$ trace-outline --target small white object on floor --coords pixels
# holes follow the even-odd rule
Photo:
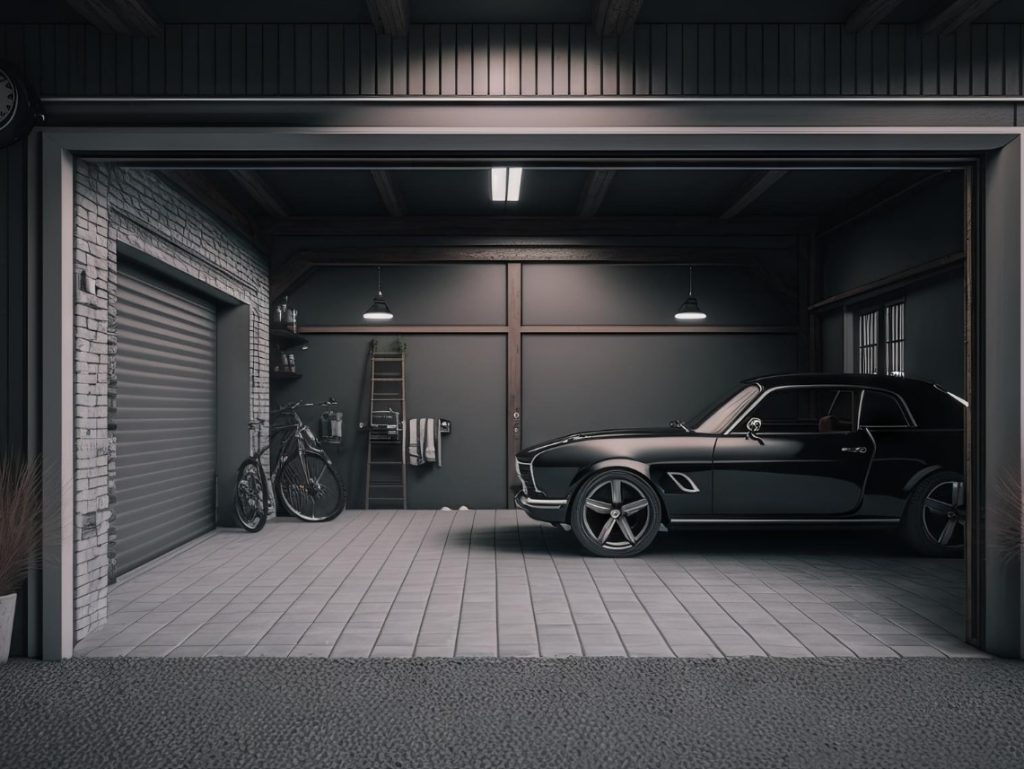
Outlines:
[[[469,510],[469,508],[467,506],[463,505],[458,508],[461,511]]]

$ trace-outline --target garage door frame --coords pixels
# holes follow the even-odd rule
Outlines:
[[[429,104],[430,119],[422,122],[405,116],[399,124],[358,126],[358,109],[347,113],[355,124],[343,129],[240,129],[180,128],[170,131],[144,129],[52,130],[37,132],[31,144],[40,163],[38,181],[41,197],[30,210],[30,219],[39,222],[41,237],[30,242],[30,251],[41,251],[41,269],[35,277],[41,290],[41,317],[29,334],[39,342],[40,376],[29,383],[41,393],[38,413],[33,414],[47,471],[44,480],[44,566],[42,580],[42,653],[48,660],[71,656],[73,645],[73,509],[68,489],[73,488],[73,226],[73,164],[75,157],[122,159],[255,156],[308,157],[320,152],[374,162],[384,153],[403,152],[414,158],[431,151],[463,160],[467,157],[639,157],[668,152],[680,157],[702,152],[757,154],[764,157],[787,152],[808,156],[860,151],[869,156],[930,152],[965,160],[989,153],[977,227],[985,256],[971,271],[984,280],[986,304],[973,303],[972,348],[981,353],[984,325],[1010,320],[1019,329],[1020,313],[1021,179],[1021,128],[985,128],[776,126],[727,128],[697,126],[649,128],[650,122],[627,121],[627,127],[608,123],[622,113],[600,104],[597,113],[581,106],[577,121],[566,119],[564,107],[548,114],[543,107],[525,106],[512,124],[508,106],[491,114],[478,111],[469,120],[464,110],[453,110],[446,126],[444,110]],[[1004,417],[995,431],[986,431],[981,402],[971,408],[971,429],[990,457],[997,450],[1020,467],[1020,343],[1010,350],[1012,382],[997,388],[984,373],[997,370],[990,358],[978,356],[975,386],[986,407]],[[972,586],[971,607],[983,616],[980,639],[984,647],[1007,656],[1019,656],[1022,650],[1019,552],[1002,571],[1017,578],[1016,590],[994,585],[991,578]],[[984,506],[983,492],[995,490],[996,480],[981,457],[974,456],[985,481],[972,491],[972,499]],[[990,544],[982,543],[974,554],[991,570]],[[644,134],[644,152],[635,149],[637,135]],[[952,121],[947,113],[932,118],[948,126]],[[679,125],[694,121],[680,114]]]

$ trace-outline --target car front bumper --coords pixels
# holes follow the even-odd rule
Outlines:
[[[514,497],[514,503],[516,507],[523,510],[527,515],[535,520],[551,523],[567,523],[567,511],[568,501],[539,498],[528,498],[523,490],[519,490]]]

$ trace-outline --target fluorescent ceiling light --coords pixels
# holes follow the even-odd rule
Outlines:
[[[518,202],[520,198],[523,168],[519,167],[492,167],[491,172],[491,193],[493,202]]]

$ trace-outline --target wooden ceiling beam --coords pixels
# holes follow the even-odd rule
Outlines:
[[[367,0],[367,6],[374,26],[378,33],[398,37],[404,37],[408,34],[409,16],[409,0]]]
[[[922,29],[925,34],[947,35],[954,33],[963,26],[970,24],[1001,0],[953,0],[931,17],[923,22]]]
[[[290,216],[290,212],[287,206],[277,193],[267,185],[265,181],[256,171],[248,170],[231,170],[230,173],[247,194],[266,214],[279,219],[284,219]]]
[[[631,31],[636,22],[644,0],[594,0],[593,11],[593,26],[600,36],[619,36]]]
[[[67,5],[102,32],[143,37],[157,37],[161,32],[161,25],[151,10],[143,0],[66,0]]]
[[[403,217],[406,213],[406,207],[400,195],[395,187],[391,171],[375,169],[370,171],[382,202],[391,217]]]
[[[738,195],[720,216],[721,220],[729,220],[734,218],[744,211],[787,174],[786,170],[772,169],[767,171],[760,173],[746,184],[740,191]]]
[[[869,31],[882,22],[901,5],[907,0],[862,0],[861,4],[850,14],[845,23],[845,30],[851,33],[856,33],[864,31]]]
[[[599,211],[616,172],[612,170],[595,170],[588,173],[580,198],[577,210],[578,217],[589,218],[595,216]]]
[[[802,232],[812,232],[819,226],[815,216],[765,217],[751,216],[732,221],[723,221],[717,217],[667,216],[616,217],[596,216],[591,218],[553,216],[547,217],[515,216],[406,216],[402,218],[376,216],[360,217],[297,217],[269,222],[266,232],[279,237],[318,235],[325,236],[407,238],[470,239],[480,242],[496,237],[508,242],[518,239],[546,239],[550,242],[587,238],[649,239],[654,237],[756,235],[773,236],[789,236]]]

